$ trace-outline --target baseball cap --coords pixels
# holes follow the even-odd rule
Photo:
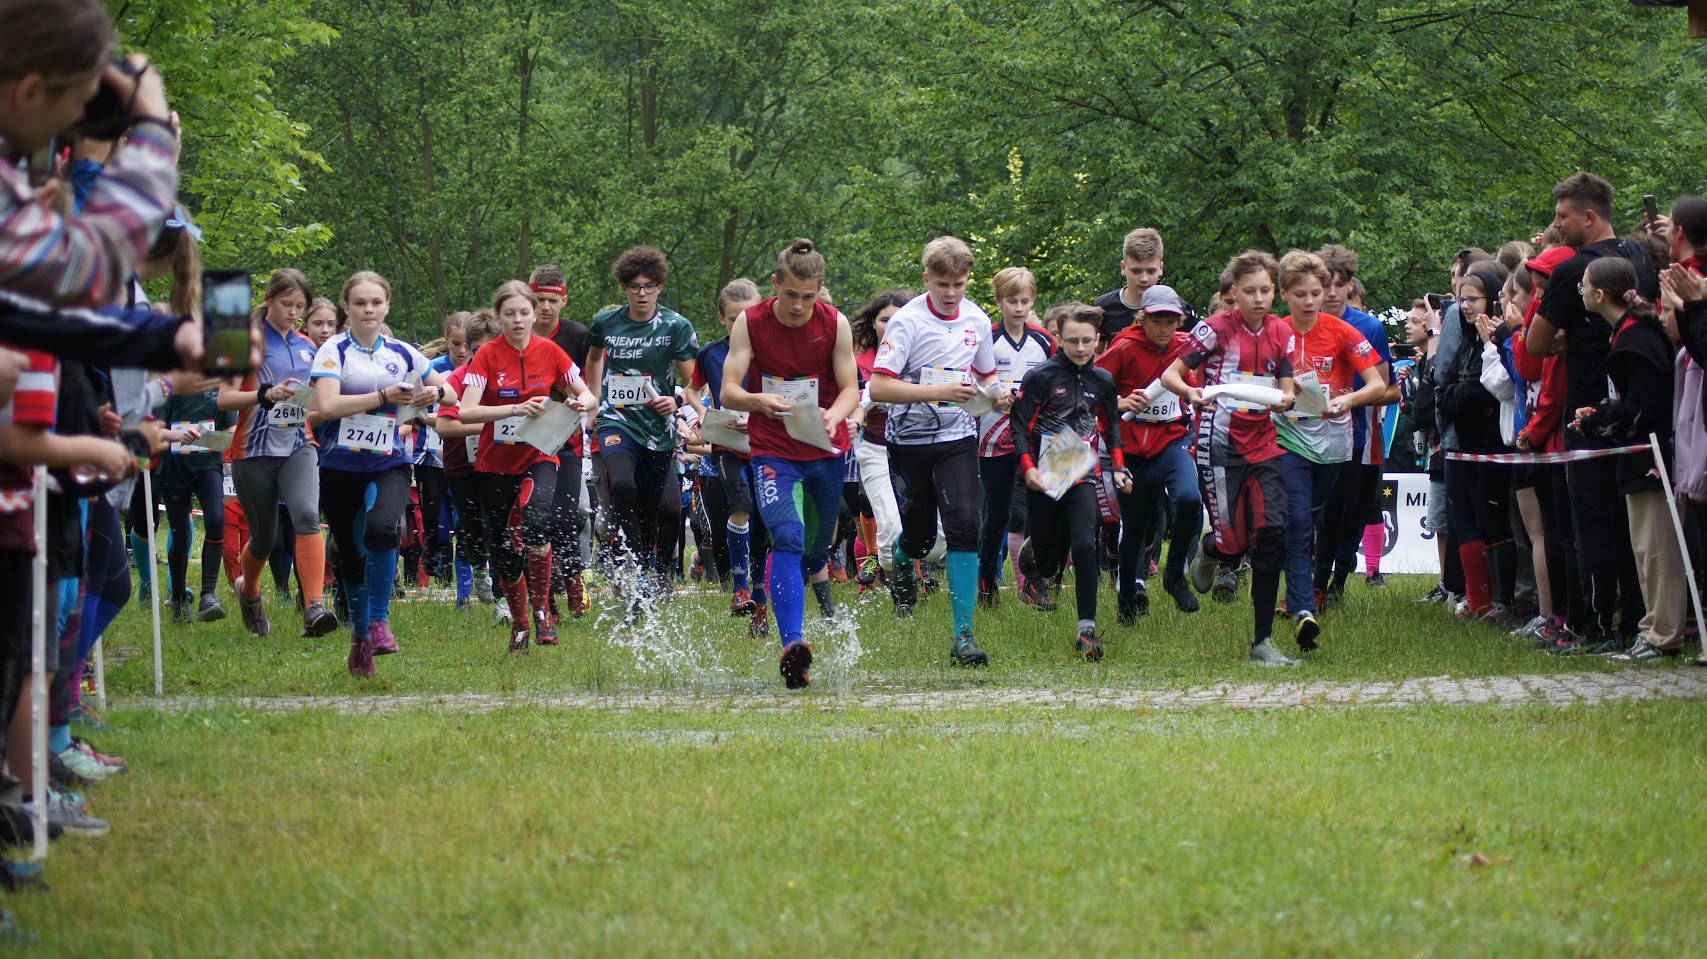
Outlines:
[[[1568,246],[1557,246],[1546,250],[1527,261],[1526,266],[1533,272],[1550,277],[1556,268],[1565,261],[1576,255],[1576,251]]]
[[[1145,290],[1142,296],[1140,309],[1146,312],[1185,314],[1186,310],[1182,301],[1174,289],[1165,285],[1156,285]]]

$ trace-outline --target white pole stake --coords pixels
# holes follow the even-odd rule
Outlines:
[[[47,638],[47,521],[47,470],[38,465],[33,471],[32,489],[34,535],[36,549],[32,570],[32,632],[31,643],[33,662],[31,681],[32,701],[31,729],[33,782],[32,790],[33,859],[45,859],[48,850],[47,787],[49,775],[48,748],[48,695],[45,668],[45,650]]]
[[[1656,433],[1650,433],[1650,443],[1656,466],[1656,471],[1661,479],[1683,563],[1698,629],[1707,629],[1707,617],[1703,617],[1703,607],[1678,506]]]
[[[155,507],[152,492],[151,471],[144,469],[142,475],[144,494],[145,535],[150,569],[154,679],[155,696],[163,696],[162,646],[161,635],[161,607],[159,601],[159,585],[160,571],[156,559]]]
[[[91,653],[94,666],[95,684],[95,693],[99,709],[103,712],[107,709],[107,696],[104,672],[104,655],[102,638],[98,637]]]

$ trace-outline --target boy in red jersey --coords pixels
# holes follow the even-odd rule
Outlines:
[[[1160,285],[1148,288],[1142,295],[1142,306],[1133,325],[1116,335],[1111,346],[1096,362],[1114,377],[1123,418],[1119,431],[1127,467],[1132,473],[1132,491],[1120,495],[1121,528],[1118,575],[1118,623],[1130,627],[1147,610],[1149,598],[1141,564],[1156,532],[1158,495],[1165,490],[1174,510],[1171,544],[1163,576],[1163,587],[1182,612],[1196,612],[1201,606],[1186,582],[1185,562],[1202,528],[1202,499],[1196,471],[1186,440],[1190,425],[1189,411],[1183,409],[1178,396],[1161,388],[1160,377],[1185,350],[1190,339],[1178,329],[1186,310],[1173,288]]]
[[[1295,337],[1290,325],[1268,312],[1274,297],[1278,265],[1270,253],[1252,250],[1235,257],[1227,268],[1238,309],[1213,315],[1195,325],[1181,354],[1162,375],[1162,387],[1186,399],[1200,411],[1196,436],[1197,466],[1212,529],[1205,537],[1192,576],[1198,592],[1208,592],[1215,563],[1250,553],[1255,627],[1250,652],[1252,663],[1267,667],[1297,665],[1272,647],[1270,639],[1281,570],[1285,555],[1286,491],[1278,460],[1282,453],[1270,413],[1290,410],[1295,394],[1291,361]],[[1193,370],[1200,371],[1205,387],[1239,383],[1274,386],[1281,392],[1281,402],[1267,408],[1249,402],[1205,401],[1203,391],[1185,378]]]

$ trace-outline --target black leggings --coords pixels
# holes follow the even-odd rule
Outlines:
[[[1017,453],[1010,453],[999,456],[979,457],[978,464],[984,497],[979,549],[979,582],[994,582],[1001,564],[1001,547],[1008,531],[1011,509],[1016,487]]]
[[[627,548],[647,568],[667,571],[674,559],[681,522],[681,494],[674,470],[672,452],[639,448],[626,437],[615,448],[606,439],[603,454],[604,481],[611,499],[614,524],[627,541]]]
[[[457,516],[456,547],[458,554],[476,570],[484,569],[489,561],[491,550],[491,541],[477,474],[448,478],[448,484],[456,506]]]
[[[208,595],[214,594],[223,559],[224,522],[223,475],[219,469],[209,469],[197,476],[189,489],[168,493],[163,500],[172,536],[168,556],[169,581],[174,595],[188,592],[187,564],[194,531],[192,516],[192,496],[201,508],[205,533],[201,554],[200,594]]]
[[[563,578],[574,578],[582,572],[581,536],[583,527],[582,499],[585,482],[583,476],[583,457],[570,455],[565,451],[560,453],[552,504],[551,535],[555,567]]]
[[[365,582],[364,554],[376,551],[395,551],[399,545],[404,512],[409,503],[410,477],[407,465],[376,472],[357,472],[328,469],[320,470],[320,490],[325,517],[340,558],[339,575],[346,583],[357,584]],[[366,511],[360,531],[355,524],[365,505]],[[373,491],[373,504],[366,505],[370,487]]]
[[[1449,519],[1460,547],[1480,541],[1485,547],[1493,601],[1509,607],[1513,600],[1516,552],[1510,525],[1510,466],[1462,461],[1448,461],[1446,467]]]
[[[546,461],[533,463],[523,474],[477,473],[482,500],[487,505],[494,571],[502,582],[510,583],[521,579],[527,571],[527,555],[529,551],[542,551],[551,545],[555,485],[558,478],[556,465]]]
[[[888,445],[892,484],[901,518],[901,548],[908,560],[926,557],[936,542],[936,521],[940,513],[948,552],[976,552],[978,545],[979,478],[975,439],[969,437],[962,440],[919,445]]]
[[[1061,546],[1063,538],[1067,539],[1075,572],[1075,595],[1079,620],[1094,622],[1096,615],[1099,569],[1097,551],[1097,536],[1100,523],[1100,511],[1092,482],[1082,482],[1071,487],[1058,502],[1042,492],[1028,489],[1026,498],[1031,522],[1030,544],[1034,573],[1049,580],[1062,572]]]

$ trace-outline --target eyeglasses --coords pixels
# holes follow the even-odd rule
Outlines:
[[[661,291],[661,284],[651,284],[647,285],[631,284],[624,287],[627,293],[635,295],[651,295],[656,294]]]
[[[1061,342],[1065,345],[1075,347],[1084,347],[1088,346],[1093,347],[1099,342],[1098,338],[1094,337],[1082,338],[1063,339]]]

